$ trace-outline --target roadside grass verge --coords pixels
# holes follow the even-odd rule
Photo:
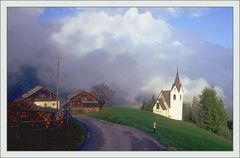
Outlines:
[[[28,131],[20,132],[20,136],[17,138],[15,133],[16,131],[12,129],[8,128],[7,135],[7,150],[10,151],[72,151],[77,149],[84,140],[85,138],[85,133],[83,125],[80,122],[73,118],[71,118],[68,125],[60,129],[55,130],[43,131]]]
[[[147,133],[151,135],[162,144],[166,146],[171,150],[190,151],[233,151],[233,142],[196,126],[195,124],[187,122],[174,120],[165,117],[146,111],[136,109],[128,108],[112,107],[104,108],[97,112],[92,113],[88,114],[89,116],[105,120],[112,122],[129,126],[134,127]],[[153,134],[153,122],[156,121],[157,125],[155,134]]]

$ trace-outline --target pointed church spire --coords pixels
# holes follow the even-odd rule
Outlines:
[[[177,67],[177,71],[174,83],[173,82],[172,89],[174,85],[177,87],[178,91],[180,90],[181,84],[179,77],[178,69]]]
[[[176,84],[180,84],[179,73],[178,72],[178,68],[177,71],[174,83]]]

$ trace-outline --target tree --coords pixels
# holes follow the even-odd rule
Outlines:
[[[196,96],[193,97],[192,106],[192,122],[196,124],[200,127],[203,127],[203,112],[204,114],[203,108],[200,103],[199,98]]]
[[[233,128],[233,122],[234,121],[230,120],[228,122],[228,127],[231,131]]]
[[[101,83],[99,84],[98,84],[94,86],[91,88],[91,92],[97,99],[99,103],[101,109],[105,104],[109,104],[111,99],[113,98],[114,94],[113,90],[106,84],[105,83]]]
[[[213,87],[211,88],[207,88],[206,86],[202,92],[202,93],[200,96],[200,105],[203,109],[203,124],[204,128],[211,131],[215,133],[223,136],[230,139],[231,135],[227,127],[228,117],[226,111],[224,107],[225,106],[221,98],[218,97],[216,92]]]
[[[190,103],[185,103],[184,101],[183,106],[183,120],[186,121],[192,121],[192,108]]]
[[[156,99],[155,95],[152,95],[152,98],[148,100],[145,100],[144,98],[143,104],[141,108],[143,110],[144,110],[148,111],[153,112],[153,107],[156,101]]]

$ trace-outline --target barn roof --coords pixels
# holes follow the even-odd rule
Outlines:
[[[35,87],[24,94],[21,96],[24,98],[26,98],[37,92],[43,88],[44,87],[38,86]]]
[[[62,102],[62,106],[66,106],[70,101],[71,100],[66,100],[63,104]]]
[[[84,92],[87,92],[81,89],[78,90],[74,91],[72,94],[68,95],[68,99],[71,99],[80,94]]]
[[[25,98],[27,98],[41,90],[45,90],[46,92],[51,93],[54,95],[56,95],[49,90],[43,87],[38,85],[38,86],[35,87],[27,92],[20,97]]]

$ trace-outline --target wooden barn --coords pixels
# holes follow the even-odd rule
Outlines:
[[[57,99],[56,95],[49,90],[45,88],[40,86],[37,86],[35,87],[26,93],[21,96],[21,97],[25,99],[29,99],[33,100],[35,105],[43,107],[45,107],[58,108],[59,106],[60,105],[59,100],[57,105]],[[56,106],[58,105],[58,107]]]
[[[95,96],[90,93],[83,90],[78,90],[68,96],[68,101],[64,104],[68,104],[70,106],[71,110],[73,113],[78,111],[86,113],[91,112],[98,112],[99,110],[99,105],[97,100]]]

